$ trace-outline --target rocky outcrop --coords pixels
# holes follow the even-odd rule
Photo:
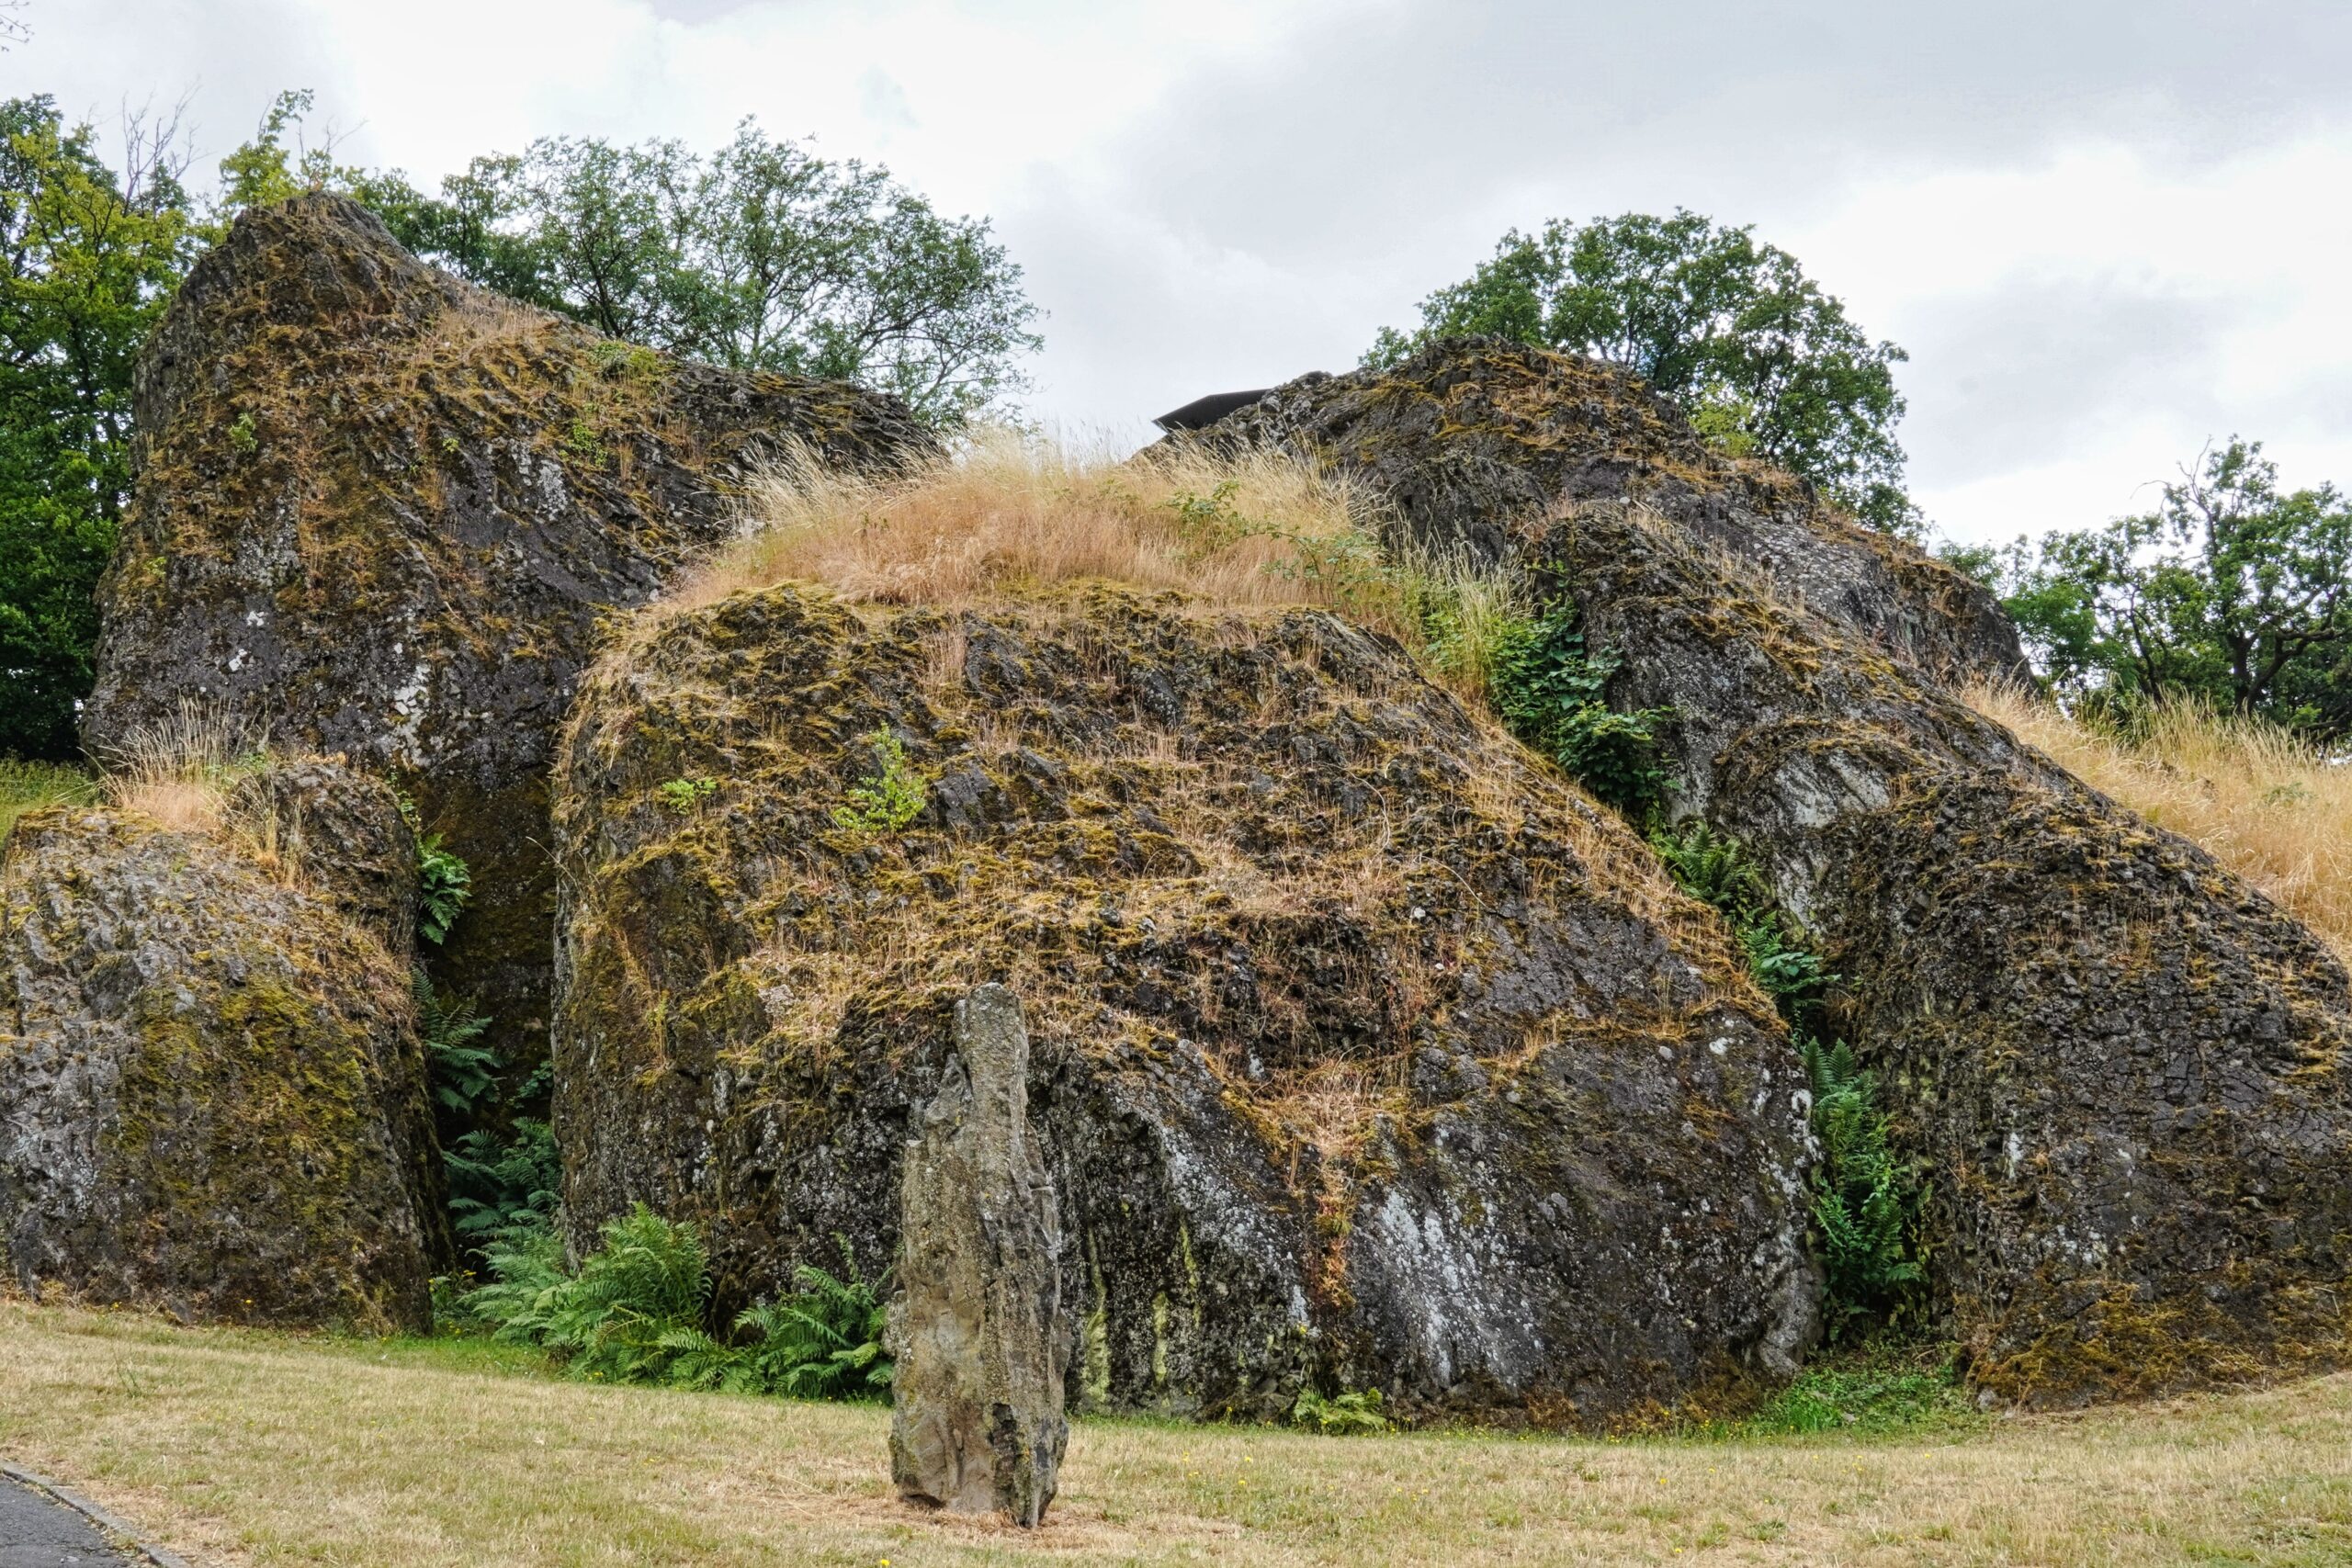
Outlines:
[[[427,1274],[445,1235],[423,1057],[413,1026],[406,965],[339,908],[340,893],[305,887],[299,864],[203,834],[169,830],[132,811],[53,807],[18,819],[0,867],[0,1248],[9,1278],[30,1292],[56,1289],[82,1301],[155,1307],[186,1319],[414,1331],[429,1328]],[[277,798],[325,786],[313,766]],[[396,812],[368,831],[391,842],[400,826]],[[348,807],[363,790],[334,790]]]
[[[1762,569],[1776,585],[1880,649],[1938,675],[2022,676],[2027,671],[2015,630],[1996,601],[1979,585],[1906,543],[1853,523],[1793,477],[1759,461],[1728,458],[1699,438],[1681,412],[1629,370],[1494,338],[1442,341],[1389,369],[1301,377],[1213,425],[1213,440],[1274,445],[1326,461],[1374,489],[1391,504],[1407,546],[1429,554],[1466,547],[1492,560],[1514,552],[1513,521],[1567,502],[1623,501],[1639,504],[1734,558]]]
[[[1066,1443],[1065,1380],[1070,1341],[1060,1296],[1058,1204],[1027,1115],[1029,1043],[1019,1001],[1001,986],[984,984],[955,1005],[954,1054],[904,1155],[900,1211],[901,1241],[888,1335],[895,1369],[890,1450],[894,1482],[902,1495],[959,1513],[1001,1512],[1016,1525],[1035,1527],[1053,1498]]]
[[[280,747],[339,753],[400,779],[452,849],[470,861],[479,897],[435,963],[446,983],[480,1001],[511,1056],[528,1061],[542,1050],[553,895],[547,858],[545,775],[553,739],[604,616],[652,597],[688,554],[730,530],[725,476],[774,443],[797,442],[843,465],[884,464],[933,446],[899,403],[842,384],[724,371],[625,345],[458,283],[404,253],[372,216],[343,197],[320,194],[244,215],[188,276],[139,365],[136,390],[139,476],[119,550],[102,589],[103,634],[85,737],[98,756],[191,697],[266,728]]]
[[[1102,589],[965,614],[849,605],[782,586],[646,623],[585,682],[557,773],[557,848],[564,869],[555,1053],[568,1220],[577,1239],[637,1200],[706,1225],[723,1303],[784,1289],[793,1262],[893,1258],[904,1145],[948,1078],[956,1000],[991,980],[1021,996],[1032,1037],[1029,1103],[1062,1204],[1062,1293],[1080,1326],[1071,1357],[1081,1404],[1262,1415],[1286,1410],[1301,1388],[1380,1388],[1398,1409],[1609,1426],[1735,1406],[1788,1373],[1814,1331],[1817,1283],[1804,1257],[1805,1103],[1796,1055],[1713,915],[1676,893],[1634,835],[1420,676],[1396,646],[1317,612],[1245,615]],[[852,786],[888,766],[885,732],[926,782],[921,813],[899,828],[842,810]]]
[[[2043,1404],[2165,1390],[2344,1360],[2352,1323],[2352,985],[2325,945],[2196,847],[2123,811],[1846,626],[1774,593],[1670,520],[1617,506],[1593,506],[1523,536],[1528,558],[1557,563],[1552,585],[1581,606],[1590,636],[1623,654],[1622,701],[1672,707],[1682,784],[1674,807],[1735,834],[1765,870],[1783,904],[1819,934],[1845,981],[1845,1030],[1890,1089],[1903,1142],[1928,1172],[1935,1280],[1979,1384],[1998,1396]]]

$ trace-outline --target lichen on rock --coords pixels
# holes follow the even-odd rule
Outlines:
[[[1076,1321],[1077,1397],[1096,1405],[1269,1416],[1287,1410],[1303,1386],[1381,1389],[1399,1410],[1608,1426],[1734,1407],[1785,1376],[1813,1334],[1817,1281],[1804,1255],[1804,1097],[1797,1057],[1712,914],[1678,894],[1634,836],[1419,672],[1397,646],[1317,611],[1243,613],[1092,585],[963,611],[846,604],[788,584],[647,621],[585,682],[557,773],[557,845],[565,872],[555,1055],[568,1220],[578,1237],[636,1201],[707,1225],[722,1299],[740,1302],[784,1288],[794,1262],[893,1257],[900,1149],[946,1068],[956,998],[990,981],[1020,995],[1034,1041],[1030,1099],[1064,1207],[1062,1289]],[[875,731],[887,728],[926,780],[922,812],[898,832],[851,830],[831,811],[876,766]],[[708,777],[717,789],[682,807],[665,783]]]
[[[406,966],[334,891],[311,891],[290,858],[261,859],[232,837],[168,829],[133,811],[57,806],[19,818],[0,863],[0,965],[8,1004],[0,1010],[0,1249],[17,1286],[93,1303],[153,1307],[189,1320],[422,1331],[428,1326],[427,1274],[447,1243],[422,1051],[413,1030]],[[321,793],[327,764],[303,764],[277,800]],[[387,795],[375,838],[405,844]],[[355,781],[334,792],[347,803],[367,798]]]

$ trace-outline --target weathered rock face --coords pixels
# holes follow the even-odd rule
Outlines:
[[[101,596],[104,630],[85,736],[97,755],[192,695],[266,723],[278,745],[337,753],[399,777],[473,872],[480,896],[435,964],[453,988],[478,998],[509,1052],[527,1059],[543,1048],[552,896],[546,853],[545,775],[552,740],[603,615],[651,598],[687,553],[730,530],[723,477],[768,444],[793,439],[842,464],[878,464],[933,446],[900,404],[841,384],[722,371],[620,344],[458,283],[409,256],[363,209],[323,194],[247,214],[193,271],[141,360],[135,391],[141,457],[137,495]]]
[[[1421,541],[1463,537],[1531,565],[1581,609],[1589,635],[1626,660],[1611,694],[1622,707],[1671,706],[1681,786],[1671,806],[1732,832],[1762,863],[1785,907],[1815,929],[1847,985],[1845,1029],[1886,1085],[1904,1142],[1929,1170],[1936,1290],[1986,1390],[2048,1404],[2160,1390],[2344,1359],[2352,1308],[2352,1112],[2345,1058],[2352,1011],[2345,975],[2322,944],[2192,846],[2125,813],[1940,691],[1939,679],[2011,665],[2016,641],[1989,601],[1933,563],[1824,515],[1790,479],[1699,451],[1677,415],[1616,371],[1536,352],[1477,341],[1439,346],[1392,373],[1306,378],[1216,428],[1320,452],[1385,493]]]
[[[955,1005],[954,1054],[905,1153],[900,1205],[901,1243],[888,1329],[895,1371],[890,1448],[894,1481],[902,1495],[962,1513],[1002,1512],[1017,1525],[1035,1527],[1053,1496],[1069,1431],[1064,1411],[1070,1327],[1060,1303],[1058,1203],[1027,1115],[1029,1043],[1018,999],[1001,986],[983,985]]]
[[[1380,1388],[1408,1414],[1450,1410],[1600,1425],[1735,1404],[1787,1371],[1813,1333],[1817,1284],[1803,1256],[1804,1108],[1796,1057],[1711,914],[1678,895],[1629,831],[1421,679],[1396,647],[1317,613],[1238,616],[1101,590],[980,614],[861,608],[780,587],[649,625],[585,682],[556,777],[561,864],[556,1114],[576,1236],[638,1200],[707,1225],[723,1296],[736,1302],[784,1287],[796,1259],[838,1267],[837,1232],[867,1266],[894,1256],[903,1144],[944,1082],[956,999],[992,980],[1020,995],[1033,1036],[1030,1106],[1063,1206],[1062,1291],[1080,1325],[1073,1362],[1087,1404],[1274,1414],[1303,1384]],[[841,827],[832,810],[877,765],[880,726],[930,781],[922,814],[895,832]]]
[[[419,892],[416,842],[390,787],[329,760],[299,758],[277,761],[235,782],[223,810],[227,825],[265,861],[277,864],[330,904],[345,919],[379,940],[392,956],[406,963],[414,954]]]
[[[1440,552],[1464,545],[1494,559],[1512,552],[1511,520],[1567,502],[1619,500],[1640,503],[1735,557],[1765,568],[1780,586],[1878,648],[1938,674],[2022,675],[2027,670],[2013,625],[1984,588],[1905,543],[1856,525],[1819,501],[1807,485],[1764,463],[1725,458],[1694,434],[1683,414],[1631,371],[1492,338],[1442,342],[1390,370],[1308,375],[1214,425],[1215,438],[1271,443],[1330,461],[1390,500],[1414,546]]]
[[[1848,1032],[1890,1088],[1904,1140],[1932,1173],[1933,1269],[1981,1385],[2001,1395],[2045,1404],[2167,1389],[2344,1359],[2352,1322],[2352,986],[2326,946],[2195,847],[2132,816],[1838,625],[1764,593],[1667,523],[1607,506],[1583,509],[1533,536],[1530,557],[1556,562],[1594,637],[1624,654],[1623,701],[1675,708],[1684,787],[1676,808],[1702,815],[1749,846],[1787,906],[1820,933],[1848,987]]]
[[[422,1052],[413,1032],[405,964],[339,910],[334,893],[311,893],[214,838],[166,829],[132,812],[56,807],[19,819],[0,865],[0,964],[7,1005],[0,1010],[0,1246],[9,1275],[28,1292],[53,1286],[85,1301],[155,1307],[189,1319],[420,1331],[428,1326],[428,1261],[446,1241]]]

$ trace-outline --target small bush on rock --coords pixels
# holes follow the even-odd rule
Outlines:
[[[1290,1422],[1294,1426],[1332,1436],[1388,1431],[1394,1425],[1384,1413],[1384,1397],[1378,1390],[1345,1391],[1327,1397],[1309,1386],[1302,1389],[1290,1412]]]
[[[902,829],[922,810],[926,798],[926,781],[908,761],[901,741],[886,728],[878,728],[866,738],[876,756],[877,771],[849,790],[846,804],[835,807],[831,815],[835,825],[845,831],[865,836],[878,836]]]

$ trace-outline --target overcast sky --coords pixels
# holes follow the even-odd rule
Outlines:
[[[540,134],[672,135],[715,146],[744,115],[831,154],[880,161],[949,211],[989,214],[1048,315],[1031,410],[1053,423],[1143,438],[1148,416],[1204,393],[1351,365],[1379,324],[1408,322],[1419,297],[1468,271],[1512,224],[1685,205],[1784,246],[1871,332],[1904,344],[1913,490],[1945,533],[1982,541],[2092,523],[2148,503],[2147,483],[2232,431],[2265,440],[2293,484],[2352,476],[2352,0],[1682,0],[1672,6],[1571,0],[31,0],[32,41],[0,57],[0,84],[110,122],[124,102],[187,100],[199,152],[213,159],[243,138],[279,87],[311,86],[348,161],[399,166],[425,180]]]

